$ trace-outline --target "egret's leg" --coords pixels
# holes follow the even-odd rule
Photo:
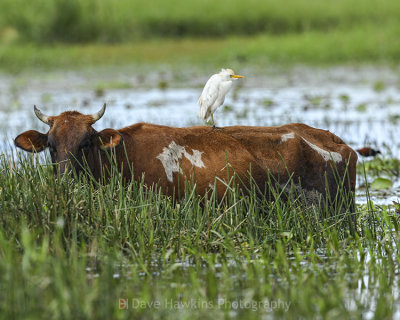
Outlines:
[[[222,130],[225,128],[221,127],[217,127],[215,126],[215,122],[213,118],[213,115],[211,115],[212,122],[213,126],[212,125],[212,130],[219,129],[217,130]]]

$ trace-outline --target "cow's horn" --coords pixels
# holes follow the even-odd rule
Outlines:
[[[49,117],[42,113],[36,106],[35,104],[34,106],[34,111],[39,120],[40,120],[45,123],[45,124],[50,125],[49,121]]]
[[[101,110],[100,109],[97,113],[93,114],[92,115],[93,119],[95,122],[101,118],[104,114],[106,108],[106,104],[105,102]]]

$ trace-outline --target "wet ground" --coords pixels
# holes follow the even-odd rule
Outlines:
[[[398,70],[392,70],[388,68],[343,68],[319,69],[295,68],[289,71],[271,70],[244,70],[240,72],[247,78],[236,81],[234,89],[228,94],[224,105],[214,114],[218,126],[249,125],[276,126],[291,122],[301,122],[316,127],[329,130],[339,136],[355,149],[365,146],[369,146],[381,150],[382,156],[387,158],[400,157],[400,140],[397,133],[400,120],[400,79]],[[12,148],[12,140],[18,133],[30,129],[47,130],[46,126],[36,119],[33,112],[34,103],[46,114],[57,114],[65,110],[75,109],[85,113],[96,112],[106,101],[107,109],[105,116],[94,125],[97,130],[107,127],[118,128],[138,122],[148,122],[181,127],[202,124],[201,120],[197,117],[197,100],[205,83],[210,75],[206,72],[196,71],[187,73],[151,72],[138,71],[127,68],[123,70],[96,70],[80,72],[56,72],[31,75],[0,75],[0,149],[6,151]],[[397,200],[400,183],[396,177],[393,188],[377,193],[373,196],[382,203],[390,203]],[[365,192],[360,188],[358,202],[366,202]],[[363,185],[361,176],[357,184]]]

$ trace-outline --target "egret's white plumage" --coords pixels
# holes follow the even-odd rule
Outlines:
[[[222,69],[220,73],[212,75],[206,84],[198,101],[200,108],[199,113],[199,117],[205,121],[211,117],[213,126],[214,128],[215,126],[213,115],[217,108],[223,104],[226,95],[232,86],[233,80],[238,78],[242,78],[244,76],[236,75],[232,69]]]

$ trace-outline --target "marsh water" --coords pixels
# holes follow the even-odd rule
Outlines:
[[[329,130],[343,139],[354,149],[367,146],[379,149],[382,153],[380,157],[390,159],[400,157],[400,140],[397,133],[400,120],[400,81],[397,70],[366,68],[355,69],[347,67],[324,69],[299,68],[288,71],[273,70],[265,74],[260,70],[242,70],[246,78],[237,82],[227,97],[224,106],[216,112],[215,117],[218,126],[243,125],[276,126],[291,122],[301,122],[319,128]],[[33,105],[37,105],[44,113],[54,115],[66,110],[74,109],[86,113],[95,113],[106,101],[107,105],[106,115],[93,126],[99,130],[108,127],[118,128],[138,122],[147,122],[181,127],[202,124],[197,115],[197,100],[209,75],[199,71],[193,71],[188,74],[138,71],[128,68],[121,70],[101,70],[65,72],[44,72],[33,75],[0,75],[0,152],[12,157],[13,139],[20,132],[31,129],[46,131],[47,127],[34,116]],[[371,253],[367,252],[363,259],[357,254],[362,274],[345,273],[349,283],[355,284],[348,290],[347,309],[356,309],[358,304],[368,305],[370,311],[364,318],[372,318],[379,294],[377,280],[371,276],[369,265],[381,263],[375,260],[371,263]],[[371,192],[371,200],[377,204],[391,204],[399,199],[400,180],[396,177],[385,176],[394,181],[393,187]],[[327,277],[334,282],[336,261],[328,257],[323,247],[319,255],[321,269],[332,270]],[[367,202],[364,177],[359,177],[357,183],[357,203],[362,204]],[[193,264],[189,261],[175,261],[172,265],[189,274]],[[152,277],[163,278],[163,267],[155,261]],[[388,288],[396,301],[400,298],[398,284]],[[120,267],[115,267],[114,278],[126,277],[126,272],[120,272]],[[98,276],[97,269],[87,268],[87,278]],[[304,258],[301,267],[306,269],[316,267]],[[394,316],[400,316],[400,310],[396,305]],[[258,262],[256,255],[249,263]],[[394,263],[398,264],[397,257],[393,256]],[[215,272],[218,279],[218,265]],[[171,288],[175,283],[168,283]]]
[[[343,139],[354,149],[367,146],[379,149],[383,158],[398,158],[400,154],[400,140],[398,136],[400,117],[400,80],[396,69],[366,67],[360,68],[342,67],[322,69],[314,69],[298,67],[289,71],[275,70],[241,70],[246,78],[236,81],[233,89],[227,96],[224,106],[217,110],[215,117],[218,126],[241,125],[276,126],[292,122],[300,122],[319,128],[329,130]],[[119,128],[138,122],[147,122],[181,127],[202,124],[201,120],[197,117],[197,100],[209,75],[198,70],[185,73],[135,70],[133,67],[124,69],[104,69],[68,72],[42,72],[38,74],[8,75],[0,75],[0,151],[6,152],[13,148],[12,139],[19,133],[28,129],[47,130],[46,126],[39,121],[34,115],[32,106],[36,104],[44,113],[54,115],[66,110],[78,110],[85,114],[97,111],[105,101],[108,107],[105,116],[94,125],[97,130],[107,127]],[[380,203],[391,203],[398,200],[399,180],[394,177],[385,177],[394,181],[392,188],[372,193],[372,199]],[[364,189],[359,189],[357,199],[358,203],[365,203],[367,199]],[[365,177],[358,177],[358,186],[365,185]]]

